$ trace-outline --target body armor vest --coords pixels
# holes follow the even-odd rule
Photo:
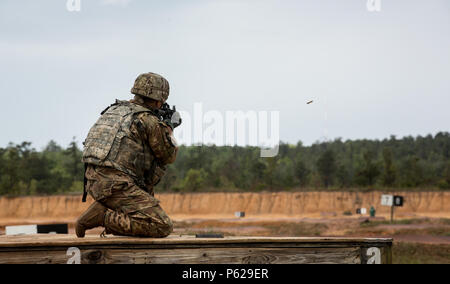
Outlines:
[[[151,110],[136,104],[125,101],[115,101],[117,102],[103,111],[101,116],[90,130],[84,144],[84,148],[82,160],[85,164],[91,164],[101,166],[111,167],[127,174],[134,178],[138,185],[142,185],[146,183],[146,177],[153,175],[155,161],[148,142],[143,140],[142,138],[131,133],[130,128],[137,114],[147,112],[152,114]],[[139,122],[138,129],[143,126]]]

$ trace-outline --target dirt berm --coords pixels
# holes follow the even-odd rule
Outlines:
[[[367,208],[367,212],[372,205],[376,208],[377,216],[390,216],[390,207],[380,206],[381,192],[358,193],[352,192],[279,192],[277,193],[206,193],[162,194],[156,195],[165,211],[174,219],[199,218],[234,218],[235,211],[244,211],[247,217],[275,218],[330,217],[342,217],[345,212],[350,212],[355,215],[356,208]],[[59,195],[61,196],[35,197],[0,198],[0,225],[23,223],[50,222],[73,222],[88,206],[92,200],[81,204],[81,196],[75,195]],[[405,196],[405,202],[403,207],[397,207],[395,212],[396,216],[406,218],[414,216],[446,217],[450,216],[450,192],[398,192],[394,194]]]

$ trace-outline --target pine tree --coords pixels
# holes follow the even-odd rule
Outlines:
[[[320,157],[317,162],[317,168],[320,175],[323,183],[325,187],[332,185],[333,179],[336,169],[335,158],[334,154],[332,150],[326,150]]]
[[[393,186],[396,180],[396,171],[395,167],[393,163],[392,154],[392,152],[390,148],[385,148],[384,147],[383,152],[384,170],[382,180],[382,184],[386,186]]]

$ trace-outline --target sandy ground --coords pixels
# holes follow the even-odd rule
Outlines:
[[[377,216],[389,217],[390,207],[380,205],[382,192],[369,192],[365,193],[349,192],[293,192],[253,193],[243,192],[241,193],[175,193],[157,194],[156,197],[161,201],[160,205],[173,219],[210,218],[229,218],[234,216],[234,212],[241,211],[245,212],[247,217],[270,218],[298,218],[305,217],[318,218],[337,217],[349,212],[354,214],[357,208],[366,208],[375,207]],[[0,197],[0,220],[17,219],[24,219],[28,220],[50,218],[57,220],[64,218],[76,218],[87,209],[92,200],[88,199],[88,203],[81,203],[81,195],[60,195],[58,196],[37,196],[12,198]],[[438,218],[450,218],[450,192],[399,192],[395,194],[405,196],[404,206],[395,208],[395,216],[399,218],[413,218],[423,216]]]
[[[293,217],[279,216],[275,217],[263,216],[251,216],[243,218],[239,218],[222,215],[220,216],[182,216],[171,216],[174,223],[174,234],[181,235],[203,233],[221,233],[225,235],[248,236],[325,236],[368,237],[391,237],[396,242],[401,242],[450,245],[450,223],[447,219],[416,217],[411,224],[389,224],[384,217],[371,218],[356,216],[317,218],[311,217]],[[19,220],[1,220],[0,234],[4,234],[4,224],[11,225],[55,223],[50,219],[43,220],[41,219]],[[60,219],[60,223],[69,222],[69,232],[74,233],[74,219]],[[92,235],[100,235],[102,228],[96,228],[86,232]],[[368,223],[374,225],[364,227]]]
[[[174,234],[191,234],[209,232],[218,232],[229,235],[280,236],[305,236],[390,237],[399,242],[413,242],[437,244],[450,244],[450,192],[420,192],[399,194],[405,196],[405,206],[395,210],[395,224],[389,224],[390,214],[389,208],[384,206],[376,206],[377,211],[376,218],[354,214],[357,208],[365,207],[370,209],[370,205],[379,203],[381,192],[360,193],[346,192],[282,192],[280,193],[231,193],[165,194],[157,195],[163,208],[174,222]],[[73,226],[77,218],[91,203],[80,203],[80,195],[44,197],[0,198],[0,234],[4,234],[5,226],[16,225],[68,223],[73,234]],[[238,211],[243,211],[247,214],[244,218],[236,218],[233,213]],[[88,231],[88,234],[100,234],[103,230],[99,228]]]

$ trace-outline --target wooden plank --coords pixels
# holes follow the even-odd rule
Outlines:
[[[179,263],[183,264],[208,263],[226,264],[245,263],[392,263],[391,252],[392,239],[314,238],[287,238],[265,237],[229,237],[217,239],[197,239],[193,236],[177,236],[173,235],[163,239],[152,239],[117,237],[100,238],[96,236],[89,236],[83,239],[79,239],[71,235],[40,235],[30,236],[0,236],[0,263],[65,263],[77,256],[78,262],[85,263]]]
[[[81,264],[303,264],[307,263],[326,264],[354,264],[361,263],[359,248],[339,248],[335,249],[327,248],[300,248],[294,249],[272,248],[240,249],[242,248],[214,248],[202,249],[199,248],[195,249],[178,249],[174,250],[162,249],[150,249],[128,250],[124,249],[88,250],[81,252]],[[0,264],[66,264],[73,255],[67,255],[67,251],[61,250],[54,251],[1,252],[0,253]]]
[[[391,264],[392,262],[392,257],[391,246],[364,246],[364,244],[362,244],[361,251],[361,263],[364,264]],[[379,262],[376,261],[379,256]],[[377,253],[376,249],[380,250]]]
[[[148,245],[152,244],[159,245],[172,245],[181,244],[185,245],[190,244],[194,245],[199,244],[223,244],[272,243],[315,243],[326,244],[326,243],[347,245],[357,243],[374,243],[387,244],[392,243],[392,239],[384,238],[363,238],[313,237],[230,237],[214,239],[207,238],[203,239],[195,238],[195,236],[181,236],[172,235],[166,238],[143,238],[113,237],[101,238],[97,236],[87,236],[81,239],[77,238],[73,235],[55,235],[42,234],[38,235],[0,236],[0,248],[22,246],[22,247],[33,246],[64,246],[73,244],[80,245],[103,245],[110,244],[115,245],[130,244],[139,245],[143,244]]]

